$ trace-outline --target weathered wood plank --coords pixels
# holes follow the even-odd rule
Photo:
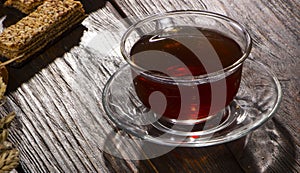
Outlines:
[[[283,99],[280,108],[273,119],[265,126],[255,131],[248,145],[242,158],[238,159],[246,172],[280,172],[284,171],[291,172],[300,172],[300,130],[299,123],[294,120],[299,118],[300,109],[298,100],[300,88],[299,87],[300,66],[299,38],[300,33],[299,12],[299,2],[293,1],[258,1],[254,2],[244,1],[220,1],[226,14],[244,24],[248,28],[250,33],[254,40],[253,55],[269,66],[277,75],[281,83],[283,91]],[[208,9],[216,7],[211,2],[207,2]]]
[[[265,126],[255,131],[243,156],[237,155],[232,145],[228,145],[246,172],[282,172],[282,170],[289,170],[292,172],[300,172],[300,129],[298,120],[300,112],[299,102],[300,92],[299,84],[300,78],[300,62],[299,41],[300,15],[299,11],[300,7],[300,3],[294,0],[284,1],[265,0],[261,1],[242,1],[226,0],[218,1],[202,0],[206,5],[208,10],[226,15],[235,19],[247,27],[254,41],[254,47],[252,53],[255,57],[269,66],[277,75],[282,85],[283,91],[283,98],[281,106],[274,118]],[[164,1],[159,2],[149,0],[145,1],[137,0],[132,0],[126,1],[116,0],[116,2],[126,16],[130,16],[134,15],[145,16],[159,12],[170,11],[177,9],[198,9],[199,2],[191,1],[184,1],[179,5],[177,1],[169,5]],[[282,159],[283,155],[287,157],[287,160]],[[274,150],[267,150],[271,148]]]
[[[107,136],[114,128],[108,120],[101,106],[102,90],[104,85],[109,77],[120,65],[113,59],[105,58],[106,54],[119,42],[119,38],[122,33],[117,32],[121,27],[114,24],[120,18],[110,3],[106,3],[102,8],[96,2],[95,6],[99,9],[93,9],[90,13],[89,17],[78,27],[64,36],[54,44],[50,46],[41,54],[20,68],[9,68],[10,77],[9,88],[9,92],[6,104],[0,108],[3,114],[11,110],[17,111],[18,121],[12,131],[10,139],[18,148],[21,152],[21,165],[25,172],[108,172],[110,168],[107,167],[103,155],[103,147]],[[102,42],[102,44],[89,46],[95,35],[99,35],[97,43]],[[100,49],[96,52],[92,52],[93,46],[105,46],[105,48]],[[125,164],[130,164],[130,161],[124,161]],[[104,5],[103,1],[99,2]]]
[[[300,3],[297,1],[258,1],[254,2],[244,1],[221,1],[224,10],[226,14],[242,23],[248,28],[250,33],[254,40],[253,55],[269,66],[276,74],[280,81],[282,86],[283,96],[282,102],[280,108],[273,119],[264,127],[254,132],[252,139],[246,149],[247,151],[242,159],[241,166],[248,172],[280,172],[284,171],[291,172],[300,172],[300,129],[299,122],[294,120],[299,119],[300,108],[299,105],[299,95],[300,91],[299,84],[300,69],[299,34],[300,23],[299,19],[300,15],[299,11]],[[211,1],[206,3],[209,9],[216,6]]]
[[[145,0],[147,1],[139,0],[130,0],[126,1],[122,0],[112,0],[110,1],[118,7],[116,8],[122,10],[120,11],[126,15],[122,17],[132,17],[132,16],[141,18],[146,16],[148,15],[155,14],[168,11],[181,10],[185,10],[189,9],[196,10],[202,10],[206,8],[204,2],[203,4],[201,0],[194,1],[184,0],[164,1],[157,1]]]
[[[257,2],[227,0],[217,1],[203,0],[209,10],[225,14],[246,25],[254,39],[255,47],[252,53],[273,69],[278,76],[283,87],[283,102],[275,117],[264,126],[255,131],[245,149],[241,152],[242,145],[239,141],[225,145],[201,149],[193,148],[177,148],[171,152],[156,159],[136,161],[124,160],[106,153],[107,149],[114,149],[121,155],[127,155],[134,151],[135,144],[126,145],[120,148],[114,140],[114,135],[117,131],[105,115],[101,103],[103,87],[109,77],[123,62],[119,56],[106,56],[110,49],[114,55],[118,53],[111,49],[117,47],[118,42],[127,24],[117,22],[121,17],[142,16],[167,11],[185,9],[202,9],[201,3],[196,1],[180,0],[170,1],[132,0],[126,1],[118,0],[112,1],[114,5],[103,1],[97,2],[87,0],[82,2],[90,15],[82,24],[42,53],[20,69],[9,68],[10,77],[8,101],[0,110],[1,116],[12,110],[16,111],[18,115],[18,121],[13,124],[12,132],[10,138],[21,152],[21,165],[26,172],[170,172],[284,172],[300,172],[300,131],[298,122],[300,110],[299,105],[300,99],[299,36],[299,2],[294,0],[284,1],[265,0]],[[3,8],[0,4],[0,22],[5,27],[17,21],[12,19],[15,14],[21,18],[22,14],[17,13],[7,14],[13,9]],[[3,23],[1,20],[3,16],[7,16]]]

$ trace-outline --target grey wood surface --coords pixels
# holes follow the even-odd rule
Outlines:
[[[299,42],[300,14],[300,2],[295,0],[281,1],[269,0],[254,1],[240,0],[202,0],[208,10],[223,14],[233,18],[246,26],[254,40],[254,46],[252,54],[266,64],[275,72],[279,79],[283,90],[283,96],[281,105],[274,117],[263,126],[253,132],[251,137],[242,139],[225,145],[203,148],[177,148],[170,152],[157,158],[137,161],[121,159],[105,152],[113,148],[122,155],[129,154],[137,146],[119,146],[115,139],[119,133],[112,122],[108,119],[102,107],[102,90],[110,75],[124,63],[120,57],[117,49],[120,38],[130,21],[121,18],[137,16],[141,17],[165,11],[188,9],[203,9],[202,2],[183,0],[127,0],[118,0],[107,2],[101,1],[81,0],[89,16],[80,25],[47,48],[42,53],[20,68],[9,67],[10,78],[6,104],[0,108],[1,115],[13,110],[17,112],[17,120],[13,125],[10,139],[21,152],[21,166],[20,171],[29,172],[256,172],[300,172],[300,56]],[[7,16],[0,27],[4,28],[14,23],[24,15],[12,9],[5,8],[0,4],[0,17]],[[249,140],[246,146],[242,145],[245,140]]]
[[[249,142],[242,155],[235,153],[236,148],[228,146],[245,172],[300,172],[300,125],[299,121],[300,117],[300,86],[300,45],[299,41],[300,29],[300,5],[299,1],[277,1],[273,0],[269,1],[265,0],[261,1],[242,1],[225,0],[217,1],[203,0],[202,2],[206,5],[207,10],[226,15],[236,20],[247,27],[255,43],[252,50],[252,55],[267,65],[275,72],[279,79],[283,89],[283,98],[280,108],[273,119],[263,127],[254,132]],[[183,1],[181,5],[174,5],[177,3],[170,3],[173,5],[167,5],[163,8],[156,8],[163,6],[164,3],[150,0],[146,1],[136,0],[123,1],[119,0],[117,3],[128,17],[137,13],[142,16],[148,15],[171,10],[197,9],[201,9],[201,3],[197,1]]]

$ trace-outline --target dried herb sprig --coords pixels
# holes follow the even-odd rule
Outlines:
[[[4,129],[8,129],[12,121],[15,117],[15,115],[16,117],[15,112],[12,112],[10,113],[4,117],[0,119],[0,132],[1,134]]]
[[[0,119],[0,173],[9,172],[15,168],[19,163],[19,151],[13,147],[12,142],[11,144],[8,140],[7,142],[8,133],[8,129],[11,123],[15,117],[15,114],[16,113],[12,112]]]
[[[16,149],[10,149],[12,150],[7,150],[2,153],[1,152],[0,159],[0,172],[8,172],[14,169],[19,163],[19,151]]]

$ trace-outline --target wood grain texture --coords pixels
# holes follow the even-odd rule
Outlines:
[[[273,0],[269,1],[265,0],[261,1],[248,1],[228,0],[216,1],[202,0],[206,5],[208,10],[223,14],[233,18],[247,27],[254,41],[254,46],[252,52],[252,56],[269,66],[275,73],[279,79],[282,86],[283,97],[281,105],[274,118],[264,126],[254,132],[243,154],[236,152],[236,146],[229,144],[227,146],[235,156],[237,161],[245,172],[300,172],[300,129],[299,122],[300,108],[299,104],[300,90],[299,86],[300,76],[300,50],[299,52],[300,5],[299,1],[277,1]],[[145,1],[135,0],[124,1],[116,0],[116,2],[126,16],[137,14],[141,16],[147,16],[155,13],[183,9],[195,9],[199,8],[199,3],[194,1],[184,2],[180,3],[176,2],[166,5],[167,2],[160,2],[149,0]],[[160,167],[161,163],[157,162],[155,166]],[[190,170],[186,166],[180,168]],[[190,155],[192,158],[193,154],[191,151]]]
[[[143,16],[148,15],[155,14],[166,11],[181,10],[191,9],[196,10],[202,10],[206,8],[204,2],[203,4],[201,0],[192,2],[187,0],[183,0],[163,1],[156,1],[144,0],[146,1],[138,0],[127,0],[129,1],[121,0],[111,0],[113,4],[117,5],[127,17],[134,16]]]
[[[119,136],[126,135],[117,129],[107,117],[102,106],[102,92],[104,85],[113,72],[119,68],[124,62],[120,57],[117,49],[122,33],[131,22],[120,18],[135,16],[144,16],[166,11],[188,9],[203,9],[201,1],[175,0],[170,1],[140,0],[115,0],[111,2],[87,0],[81,0],[89,16],[82,24],[66,34],[59,40],[45,49],[43,53],[33,59],[21,68],[9,68],[10,79],[6,104],[0,108],[1,116],[13,110],[17,112],[17,121],[13,123],[10,139],[18,148],[21,152],[21,166],[25,172],[300,172],[300,129],[299,124],[300,106],[300,73],[299,30],[300,26],[299,15],[300,3],[295,0],[281,1],[270,0],[255,1],[237,0],[225,0],[217,1],[203,0],[209,10],[228,15],[246,26],[249,30],[254,40],[253,56],[268,65],[277,75],[282,85],[284,95],[281,106],[274,118],[255,131],[250,138],[245,138],[223,145],[205,148],[177,148],[169,153],[157,158],[137,161],[121,159],[109,153],[114,153],[119,156],[140,154],[136,144],[128,143],[122,144],[118,143]],[[0,21],[2,29],[16,22],[23,14],[8,8],[4,8],[0,3]],[[248,140],[248,146],[244,145]]]
[[[18,116],[18,120],[15,124],[10,139],[18,148],[21,152],[21,165],[25,172],[109,172],[109,168],[106,165],[104,156],[103,146],[108,134],[113,130],[113,127],[104,116],[104,112],[101,106],[102,89],[108,78],[114,72],[108,70],[114,70],[120,67],[117,63],[105,57],[108,50],[113,48],[106,44],[110,41],[113,47],[118,37],[115,35],[108,35],[104,33],[108,31],[112,33],[119,28],[114,26],[114,21],[118,21],[118,15],[110,4],[106,3],[102,8],[98,6],[98,10],[91,12],[89,16],[81,25],[65,35],[58,41],[54,44],[50,46],[41,54],[20,68],[9,68],[10,77],[9,92],[6,104],[1,109],[2,115],[12,110],[17,112]],[[101,35],[100,40],[104,44],[96,46],[106,46],[103,52],[93,52],[87,47],[95,34]]]
[[[300,60],[299,41],[300,15],[299,11],[300,5],[299,1],[258,1],[254,2],[246,1],[221,1],[219,5],[214,5],[207,3],[208,9],[210,9],[210,5],[214,6],[222,7],[228,16],[236,19],[247,27],[254,41],[254,46],[252,52],[253,56],[268,65],[275,73],[280,81],[282,88],[283,96],[281,105],[274,118],[263,127],[255,132],[246,149],[245,154],[241,160],[241,164],[245,171],[250,172],[300,172],[300,127],[298,122],[300,110],[299,98]]]

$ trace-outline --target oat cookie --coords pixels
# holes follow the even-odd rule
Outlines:
[[[25,17],[15,24],[5,29],[0,35],[0,56],[10,59],[21,56],[16,62],[21,62],[39,51],[43,48],[49,43],[55,39],[67,30],[84,19],[85,13],[81,3],[79,1],[69,0],[47,0],[34,11]]]

